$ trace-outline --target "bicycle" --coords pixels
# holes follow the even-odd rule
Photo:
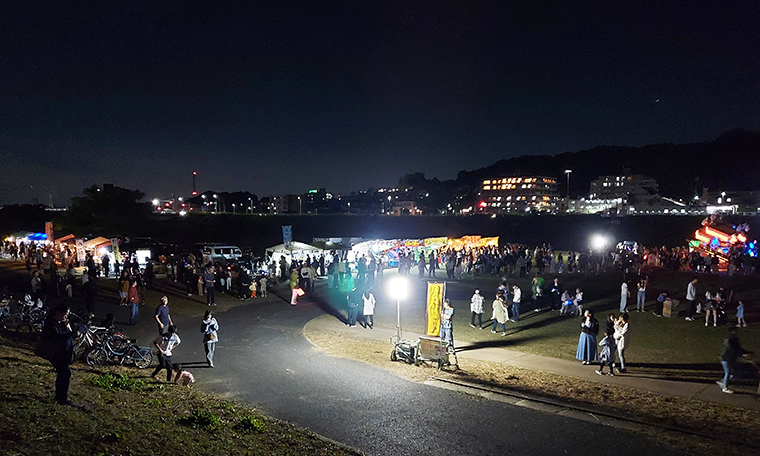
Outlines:
[[[90,366],[102,366],[111,361],[118,362],[121,366],[126,362],[133,362],[138,368],[143,369],[149,366],[153,363],[153,353],[151,347],[144,347],[136,346],[136,339],[126,339],[126,341],[120,337],[111,335],[105,337],[103,343],[95,345],[85,352],[85,362]]]

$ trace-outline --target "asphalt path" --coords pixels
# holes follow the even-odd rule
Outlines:
[[[254,406],[272,416],[286,420],[371,455],[384,456],[439,454],[465,455],[544,454],[586,455],[591,454],[639,455],[644,454],[683,454],[633,432],[490,400],[405,380],[381,369],[356,361],[328,356],[314,349],[302,333],[303,326],[312,319],[327,313],[341,315],[324,302],[310,299],[308,295],[299,300],[299,306],[290,306],[287,299],[255,300],[215,313],[221,329],[214,369],[206,368],[199,319],[177,309],[172,315],[183,342],[172,359],[190,368],[198,379],[196,387]],[[141,306],[141,325],[125,329],[143,345],[148,345],[156,335],[155,325],[150,322],[154,305]],[[107,311],[117,310],[117,319],[127,309],[99,303]]]
[[[355,361],[327,356],[315,350],[302,334],[302,328],[311,319],[324,314],[326,308],[301,297],[301,303],[294,307],[283,300],[272,302],[255,301],[216,314],[221,329],[214,369],[195,369],[199,387],[254,406],[273,416],[289,421],[372,455],[469,454],[487,455],[520,454],[609,454],[626,455],[655,454],[680,454],[628,431],[479,398],[405,380],[378,368]],[[199,334],[183,334],[185,346],[178,350],[177,361],[194,363],[204,360]],[[199,327],[199,322],[178,321],[182,328]]]

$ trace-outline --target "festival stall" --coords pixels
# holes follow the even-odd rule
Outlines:
[[[701,228],[695,231],[693,240],[689,242],[690,249],[712,257],[718,260],[719,270],[727,271],[730,259],[734,254],[747,254],[751,256],[757,256],[757,249],[754,242],[748,242],[749,224],[732,225],[726,222],[719,216],[714,215],[703,220]]]
[[[278,263],[281,257],[285,257],[285,261],[289,264],[291,264],[292,260],[300,261],[305,260],[308,255],[312,259],[324,253],[322,249],[308,244],[294,241],[289,246],[285,244],[280,244],[266,249],[265,263],[268,264],[272,262]]]

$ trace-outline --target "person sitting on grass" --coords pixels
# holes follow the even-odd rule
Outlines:
[[[182,385],[189,388],[196,380],[192,373],[186,370],[182,370],[182,365],[178,363],[173,364],[173,369],[175,373],[174,384]]]

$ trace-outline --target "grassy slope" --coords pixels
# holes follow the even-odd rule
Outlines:
[[[6,332],[0,339],[0,395],[3,405],[0,409],[0,453],[5,455],[96,454],[147,455],[165,451],[194,455],[280,454],[285,455],[353,455],[357,453],[290,424],[267,417],[244,405],[222,400],[194,389],[143,381],[144,373],[134,369],[111,367],[93,370],[80,363],[73,365],[72,399],[79,408],[53,405],[54,372],[47,362],[33,355],[29,346],[7,338]],[[105,373],[127,376],[120,384],[136,388],[128,391],[115,387],[103,388],[92,384],[93,379],[99,379]]]

